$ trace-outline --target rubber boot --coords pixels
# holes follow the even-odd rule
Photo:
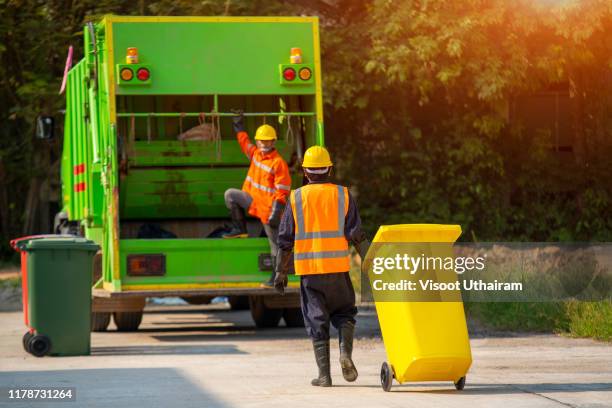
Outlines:
[[[349,382],[352,382],[356,380],[358,376],[357,370],[352,360],[353,342],[355,325],[351,322],[346,322],[341,325],[339,331],[340,355],[340,363],[344,379]]]
[[[268,280],[260,284],[260,287],[265,288],[273,288],[274,286],[274,281],[276,273],[276,257],[272,256],[272,266],[273,266],[272,270],[271,275]]]
[[[332,387],[332,382],[330,370],[330,351],[329,340],[324,340],[320,341],[313,341],[313,346],[315,354],[315,357],[319,372],[318,378],[313,379],[310,383],[314,386],[327,387]]]
[[[232,204],[230,209],[230,213],[232,221],[232,228],[229,232],[222,234],[223,238],[247,238],[248,236],[246,224],[246,218],[245,213],[243,208],[236,204]]]

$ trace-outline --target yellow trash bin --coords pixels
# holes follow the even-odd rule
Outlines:
[[[404,302],[389,302],[375,301],[376,308],[387,356],[387,362],[383,363],[381,370],[381,385],[385,391],[389,391],[394,378],[398,383],[428,381],[453,381],[457,390],[464,389],[466,374],[472,362],[468,333],[462,301]],[[461,233],[461,227],[456,225],[416,224],[381,226],[372,243],[449,243],[449,250]]]

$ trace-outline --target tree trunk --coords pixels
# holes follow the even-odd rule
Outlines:
[[[6,184],[4,180],[6,180],[6,175],[3,162],[0,157],[0,236],[4,236],[6,239],[10,235],[8,198],[6,188]]]
[[[32,178],[27,197],[26,202],[24,213],[24,217],[22,233],[24,235],[30,235],[33,233],[37,211],[39,196],[38,192],[40,183],[38,178]]]

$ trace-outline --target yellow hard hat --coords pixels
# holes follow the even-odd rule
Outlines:
[[[302,167],[307,168],[317,168],[328,167],[333,166],[329,153],[325,147],[319,146],[312,146],[305,151]]]
[[[255,140],[277,140],[277,137],[275,129],[272,126],[265,124],[259,127],[256,132],[255,136]]]

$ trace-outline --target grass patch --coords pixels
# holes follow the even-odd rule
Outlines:
[[[0,279],[0,288],[8,288],[15,289],[21,287],[21,278],[19,275],[19,277],[4,279]]]
[[[599,340],[608,341],[612,341],[612,301],[592,302],[585,302],[574,301],[566,303],[566,311],[569,318],[569,325],[568,330],[569,334],[578,337],[591,337]]]
[[[575,301],[548,303],[513,302],[503,303],[465,303],[468,318],[475,318],[485,325],[497,330],[543,332],[553,332],[578,337],[588,337],[605,341],[612,341],[612,301],[588,302]]]

